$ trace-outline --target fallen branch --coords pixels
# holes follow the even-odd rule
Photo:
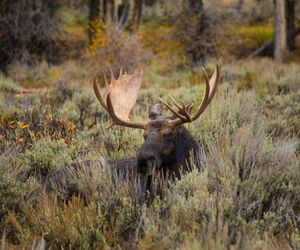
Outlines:
[[[268,49],[272,49],[272,48],[274,45],[274,39],[270,39],[268,40],[252,53],[248,56],[248,58],[252,58],[260,55],[266,50]],[[299,33],[300,35],[300,27],[296,29],[295,28],[294,32],[289,35],[288,39],[292,39],[298,35]]]

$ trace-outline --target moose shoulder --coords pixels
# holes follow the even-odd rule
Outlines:
[[[173,113],[174,117],[166,117],[162,115],[160,104],[155,105],[150,109],[148,121],[131,121],[129,117],[138,97],[141,86],[143,71],[135,72],[131,75],[120,73],[119,79],[115,79],[111,72],[111,82],[109,85],[106,80],[106,94],[104,99],[97,86],[96,80],[93,81],[93,87],[97,98],[104,109],[108,112],[112,119],[112,123],[108,127],[116,125],[144,130],[144,142],[137,154],[136,167],[137,173],[143,175],[150,176],[157,172],[179,177],[182,172],[189,171],[191,166],[190,159],[193,159],[198,167],[200,163],[198,146],[196,141],[190,133],[182,124],[192,122],[199,118],[210,103],[215,93],[220,78],[221,62],[219,61],[211,79],[209,80],[205,70],[203,69],[206,89],[201,103],[194,114],[190,114],[192,104],[180,104],[170,97],[176,109],[162,99],[159,100],[165,107]],[[122,160],[117,163],[123,164]]]

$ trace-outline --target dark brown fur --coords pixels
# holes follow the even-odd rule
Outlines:
[[[137,169],[138,173],[150,175],[152,171],[161,171],[165,174],[170,174],[178,178],[182,172],[190,171],[191,167],[191,159],[193,159],[197,167],[199,167],[199,149],[196,141],[186,128],[182,126],[173,127],[168,124],[167,120],[162,119],[160,120],[154,120],[148,124],[144,134],[145,141],[139,150],[137,156]]]

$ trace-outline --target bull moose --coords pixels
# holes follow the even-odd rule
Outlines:
[[[106,97],[103,98],[97,86],[97,81],[93,80],[93,87],[97,98],[102,106],[109,114],[112,119],[112,123],[108,126],[109,128],[115,125],[144,130],[144,142],[137,154],[136,160],[132,160],[136,165],[137,173],[149,176],[158,171],[166,175],[174,176],[178,178],[182,172],[189,171],[191,164],[190,159],[194,159],[199,168],[199,148],[195,139],[191,134],[182,124],[192,122],[199,118],[210,103],[215,94],[220,77],[221,61],[218,61],[214,73],[209,81],[206,71],[203,67],[206,88],[203,99],[193,116],[190,111],[192,106],[191,104],[186,105],[182,101],[181,105],[170,96],[171,100],[178,110],[176,110],[169,104],[162,99],[159,100],[166,108],[172,112],[174,116],[170,117],[166,117],[162,115],[160,106],[157,104],[150,109],[149,116],[150,121],[131,121],[129,117],[137,100],[140,91],[143,75],[143,71],[135,71],[132,75],[120,73],[119,78],[115,79],[111,71],[111,82],[109,85],[105,77],[106,91]]]
[[[190,171],[193,162],[198,167],[200,167],[199,147],[195,139],[187,129],[181,124],[192,122],[199,118],[210,103],[215,94],[220,77],[221,63],[220,61],[216,64],[216,68],[210,80],[209,80],[206,72],[203,68],[206,89],[201,103],[193,116],[190,112],[192,105],[180,104],[170,97],[177,109],[176,110],[169,104],[162,99],[159,100],[165,107],[173,113],[173,117],[164,117],[162,113],[160,104],[155,104],[149,111],[149,120],[140,122],[132,121],[129,118],[138,97],[141,86],[143,71],[136,71],[132,75],[120,73],[119,79],[115,79],[111,71],[111,82],[109,85],[105,77],[106,89],[106,97],[103,98],[98,88],[96,79],[93,80],[93,87],[97,98],[102,106],[109,114],[112,119],[112,123],[108,127],[117,125],[131,128],[144,130],[144,143],[138,151],[137,156],[129,159],[113,160],[107,161],[107,165],[115,172],[118,178],[135,182],[139,180],[141,190],[151,190],[151,186],[153,177],[160,176],[170,178],[180,178],[181,174]],[[69,182],[68,166],[66,166],[51,174],[47,178],[45,186],[48,191],[53,190],[53,184],[64,185],[68,191],[70,196],[79,192],[78,188],[75,183]],[[82,164],[73,164],[72,168],[76,170],[83,169],[90,177],[94,174],[89,170],[91,166],[100,165],[97,161],[89,161]]]

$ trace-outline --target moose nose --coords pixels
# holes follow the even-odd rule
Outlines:
[[[139,157],[138,160],[138,169],[139,173],[146,174],[151,174],[156,167],[158,167],[157,164],[157,162],[155,156],[148,156],[144,157]]]

